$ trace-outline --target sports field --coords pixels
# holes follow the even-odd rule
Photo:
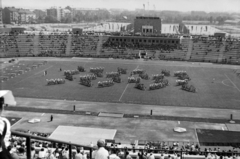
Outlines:
[[[111,102],[160,105],[165,106],[176,106],[201,107],[235,109],[240,109],[240,77],[239,79],[231,68],[221,68],[201,66],[202,65],[192,67],[187,64],[176,65],[175,63],[170,63],[166,65],[165,63],[153,63],[146,61],[132,61],[98,60],[85,60],[73,61],[67,60],[65,61],[48,61],[47,64],[43,65],[12,78],[1,83],[1,89],[9,89],[13,91],[15,97],[20,97],[41,98],[62,99],[82,101]],[[170,85],[162,89],[151,91],[147,90],[143,91],[134,88],[135,84],[128,84],[127,79],[130,75],[130,72],[137,68],[144,69],[150,77],[154,74],[159,74],[163,68],[172,72],[170,77],[165,78],[169,80]],[[101,88],[97,88],[97,82],[106,80],[105,75],[106,72],[117,71],[118,66],[119,67],[128,69],[128,75],[121,75],[123,82],[119,84],[117,82],[113,87]],[[63,72],[60,72],[59,69],[66,70],[72,70],[77,69],[77,66],[84,66],[88,71],[74,76],[74,81],[68,81],[64,84],[47,86],[46,79],[59,78],[64,78]],[[192,93],[181,90],[181,86],[176,86],[176,77],[173,77],[173,71],[185,70],[191,78],[190,84],[193,84],[197,89],[197,93]],[[86,87],[79,84],[79,76],[82,75],[89,74],[89,67],[104,67],[104,77],[93,81],[93,87]],[[21,62],[3,69],[0,76],[8,76],[10,72],[16,72],[16,70],[26,70],[26,67],[30,67],[44,61],[19,61]],[[148,88],[149,84],[154,82],[150,79],[141,81]],[[43,76],[44,70],[47,70],[47,76]]]

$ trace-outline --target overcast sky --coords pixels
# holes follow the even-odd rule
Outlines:
[[[146,8],[153,9],[155,4],[156,10],[170,10],[187,11],[191,11],[195,10],[198,11],[200,10],[209,12],[212,11],[219,11],[240,12],[240,0],[2,0],[3,7],[8,6],[12,6],[24,8],[32,8],[30,9],[38,8],[45,9],[54,6],[60,7],[64,7],[68,5],[72,7],[79,8],[121,8],[132,10],[139,8],[143,8],[143,4],[145,4]]]

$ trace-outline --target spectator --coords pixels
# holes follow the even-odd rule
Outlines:
[[[87,155],[84,150],[81,152],[83,157],[81,158],[86,159],[87,159]]]
[[[98,147],[95,145],[93,146],[92,159],[95,159],[95,157]]]
[[[36,152],[34,147],[31,147],[31,158],[34,158],[35,156],[35,154]]]
[[[48,152],[46,159],[55,159],[55,157],[51,149],[49,149]]]
[[[25,151],[23,147],[21,147],[18,149],[17,158],[20,159],[27,159],[27,157],[25,153]]]
[[[164,159],[164,157],[163,152],[160,157],[160,159]]]
[[[147,157],[147,159],[155,159],[155,158],[152,152],[150,152]]]
[[[100,141],[99,139],[97,143],[98,149],[95,154],[95,159],[108,159],[109,155],[109,152],[104,148],[105,144],[105,141],[102,139],[100,139]]]
[[[38,158],[40,159],[44,159],[46,155],[45,149],[43,148],[41,148],[41,150],[39,152]]]
[[[126,155],[126,159],[132,159],[132,158],[127,150]]]
[[[111,150],[111,155],[109,155],[109,159],[120,159],[117,155],[117,150],[115,148]]]
[[[68,159],[69,158],[69,154],[67,146],[65,149],[63,147],[62,154],[63,159]]]
[[[11,134],[10,129],[11,126],[9,121],[5,118],[2,117],[2,112],[3,114],[5,104],[4,99],[2,96],[0,99],[0,150],[1,148],[0,154],[0,158],[3,159],[12,159],[12,157],[10,153],[6,148],[7,147],[8,147],[10,143],[9,144],[9,139]]]
[[[6,125],[6,133],[4,139],[3,138],[6,147],[8,147],[10,145],[9,141],[11,134],[11,130],[10,132],[11,125],[7,118],[2,117],[2,114],[4,110],[4,106],[7,104],[4,103],[4,99],[2,96],[0,99],[0,135],[3,135],[3,132]]]
[[[75,156],[75,159],[83,159],[83,157],[80,151],[80,148],[77,148],[77,152]]]

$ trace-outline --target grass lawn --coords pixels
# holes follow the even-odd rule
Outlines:
[[[170,106],[206,107],[215,108],[223,108],[240,109],[240,81],[231,69],[223,68],[190,67],[186,66],[171,66],[147,65],[140,62],[138,63],[127,64],[123,63],[110,63],[104,62],[100,61],[87,62],[65,61],[51,61],[44,65],[20,75],[17,76],[1,83],[1,89],[8,89],[12,90],[14,95],[18,97],[44,98],[59,99],[63,99],[83,101],[110,102],[117,102],[141,104],[163,105]],[[60,67],[63,70],[71,70],[76,69],[79,65],[84,66],[89,71],[89,67],[104,67],[105,69],[104,73],[114,71],[116,71],[118,67],[127,68],[129,73],[126,75],[121,75],[123,82],[119,84],[116,83],[114,86],[105,88],[97,88],[97,82],[106,80],[105,73],[103,78],[97,78],[97,80],[93,81],[93,87],[86,87],[79,84],[79,75],[74,75],[74,81],[68,81],[64,84],[51,86],[47,86],[46,79],[59,78],[64,78],[63,73],[59,71]],[[165,77],[169,80],[170,85],[162,89],[151,91],[142,91],[134,88],[134,84],[127,84],[127,78],[131,71],[136,68],[144,69],[148,75],[161,73],[161,69],[166,69],[171,71],[171,77]],[[176,77],[173,77],[173,71],[177,71],[180,70],[185,70],[191,78],[190,84],[193,84],[197,89],[197,93],[192,93],[181,90],[179,86],[175,86]],[[13,72],[19,69],[24,70],[28,65],[30,66],[41,62],[39,61],[22,61],[13,66],[3,69],[3,74],[8,74],[5,72]],[[154,82],[151,80],[142,80],[142,81],[148,89],[149,84]],[[47,76],[43,76],[44,69],[48,72]],[[80,73],[80,75],[88,74],[89,72]],[[214,83],[211,82],[215,79]]]

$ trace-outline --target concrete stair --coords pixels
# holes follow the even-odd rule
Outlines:
[[[100,55],[101,53],[103,41],[103,36],[99,36],[99,40],[97,46],[97,50],[96,48],[97,52],[97,55]]]
[[[226,42],[224,40],[223,44],[223,48],[222,46],[221,49],[219,51],[220,53],[218,58],[218,62],[222,62],[222,61],[224,54]]]
[[[66,50],[66,56],[69,56],[70,55],[71,47],[72,39],[72,35],[68,35],[67,45]]]
[[[188,47],[187,56],[186,54],[186,59],[184,60],[189,60],[191,56],[192,52],[193,45],[193,41],[191,40],[187,41],[189,42]]]
[[[39,40],[39,35],[35,35],[34,38],[33,42],[34,40],[33,48],[33,53],[35,56],[39,54],[39,50],[38,52],[39,48],[38,50]]]

